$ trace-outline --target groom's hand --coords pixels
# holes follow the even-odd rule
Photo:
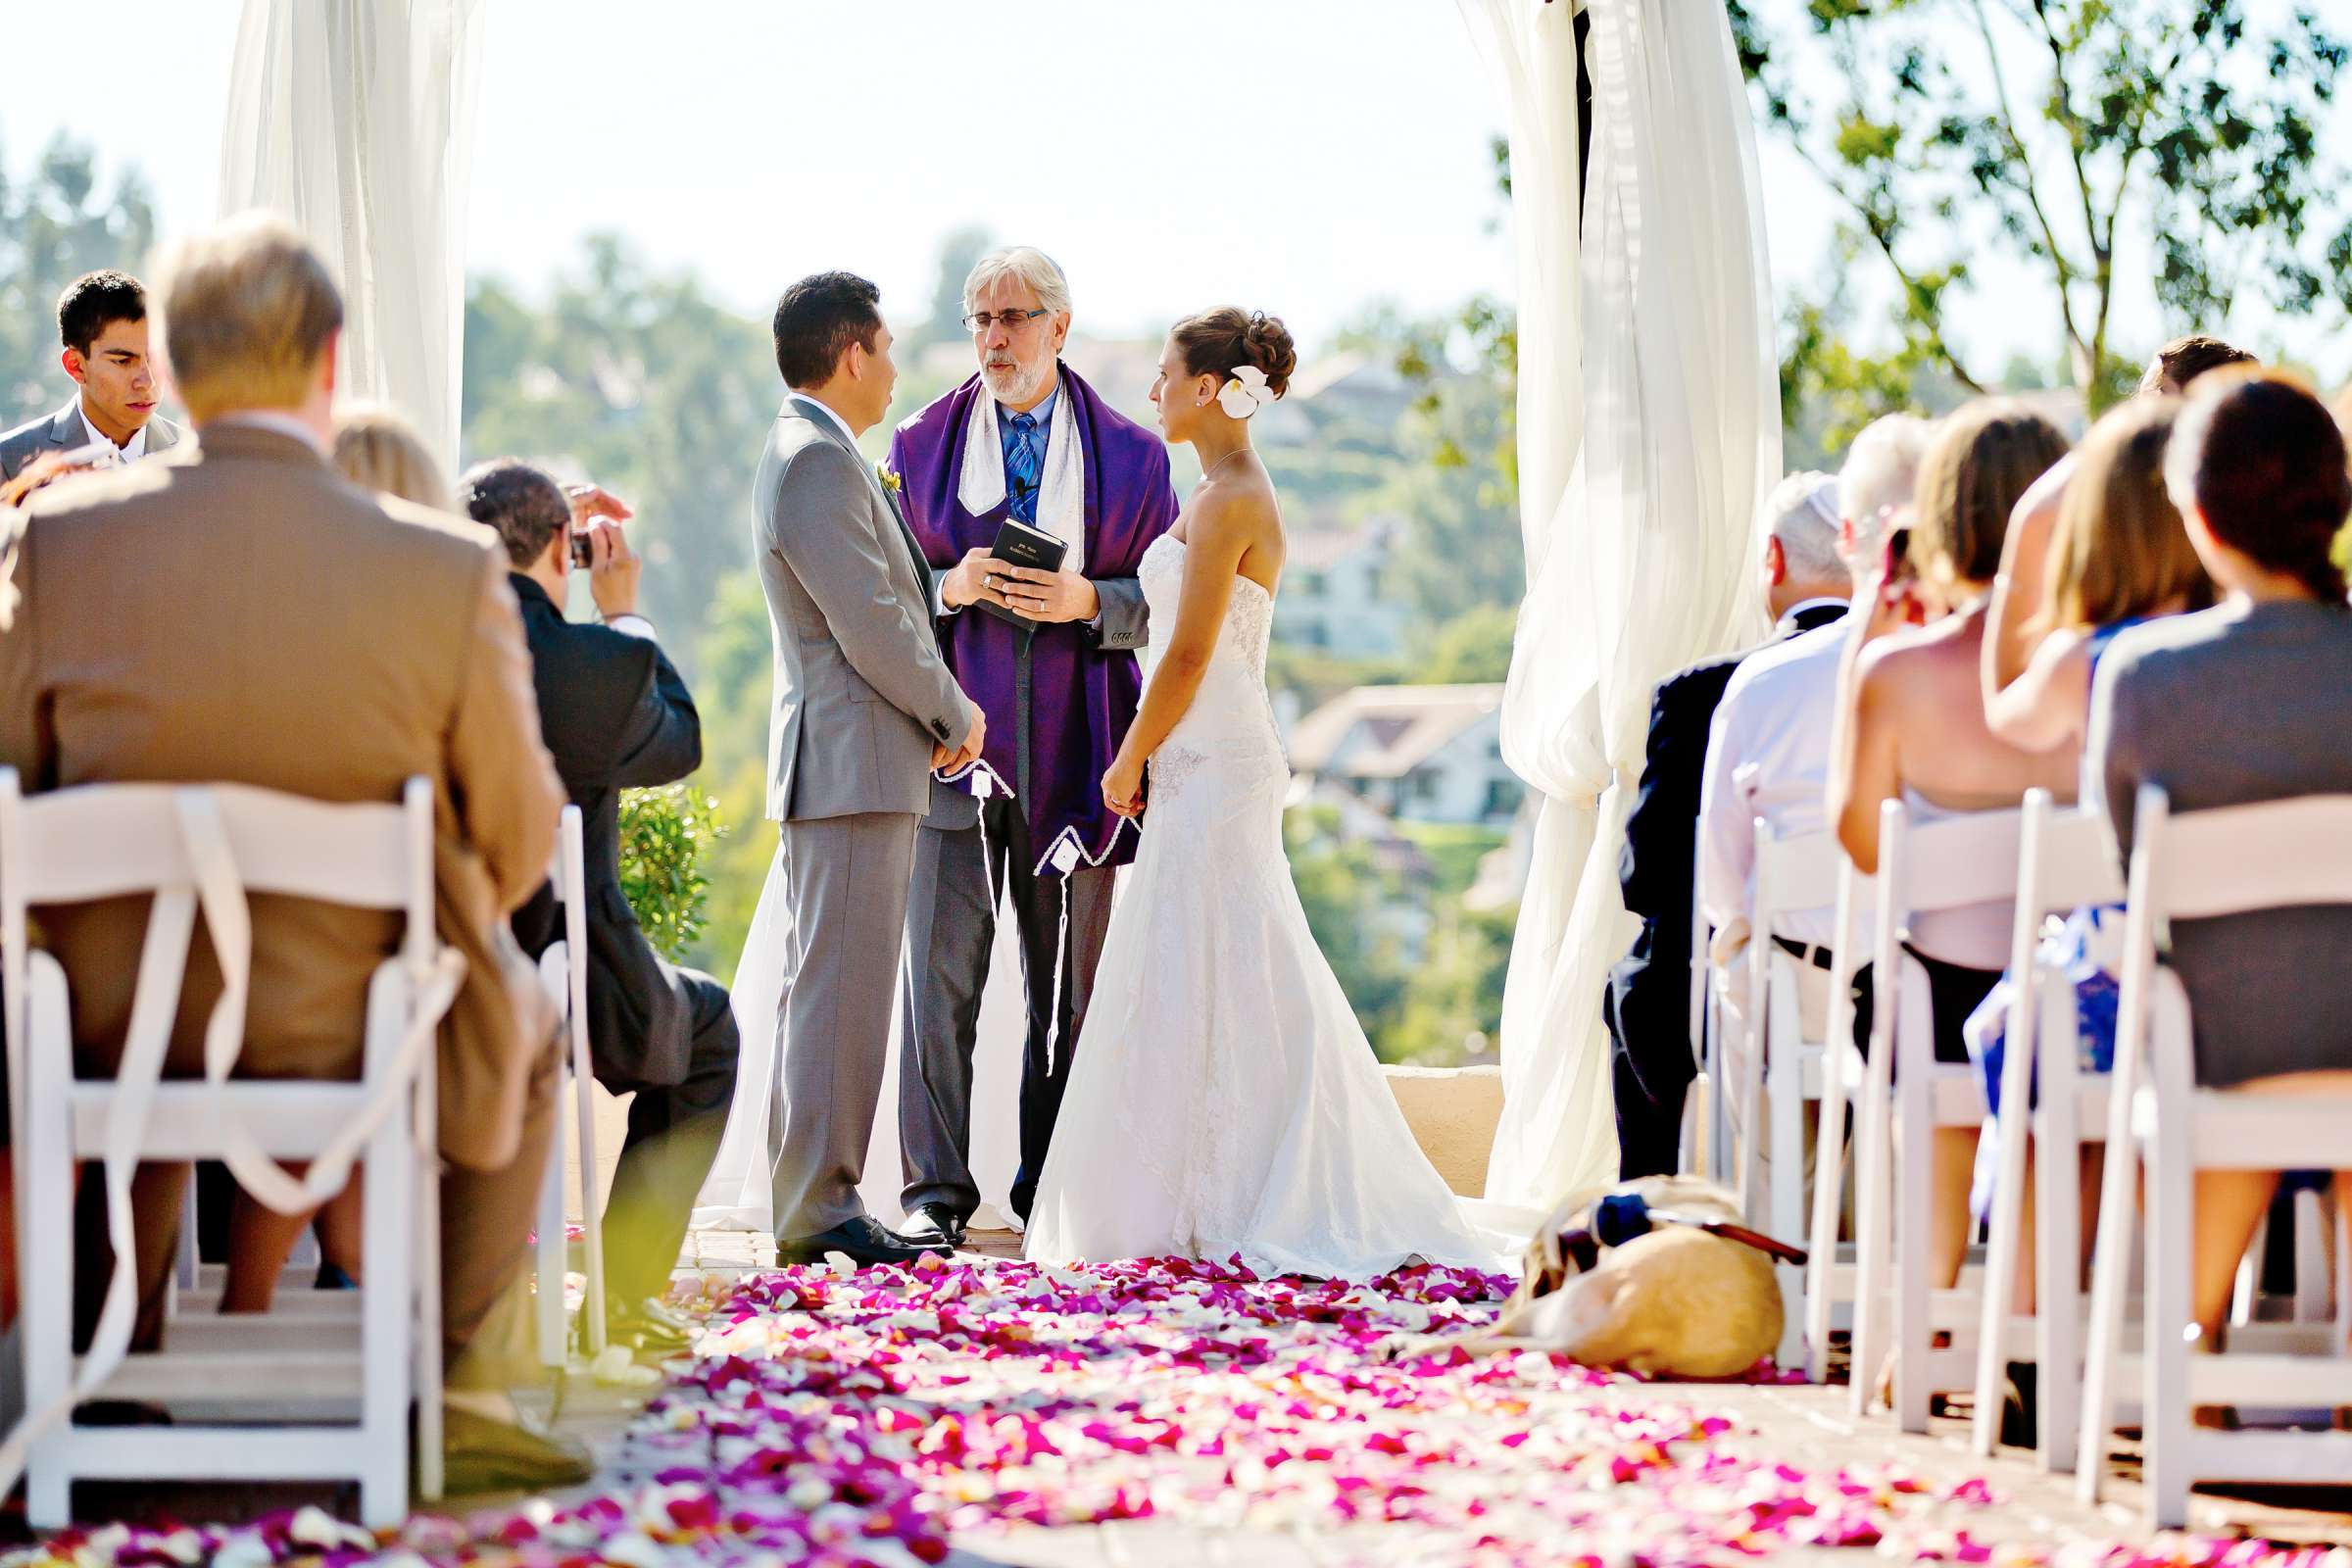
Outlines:
[[[961,746],[953,750],[943,746],[935,753],[935,771],[951,774],[981,758],[984,745],[986,725],[985,715],[977,703],[971,703],[972,715],[971,726]]]
[[[1094,620],[1101,614],[1101,599],[1092,581],[1077,572],[1040,570],[998,562],[991,567],[991,575],[1002,584],[1002,602],[1016,612],[1045,624]]]
[[[990,581],[989,564],[993,559],[988,549],[974,547],[940,579],[940,595],[943,606],[950,610],[959,610],[976,603],[992,603],[1002,607],[1005,602]]]

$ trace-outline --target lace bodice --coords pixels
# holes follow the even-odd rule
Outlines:
[[[1264,677],[1273,614],[1274,597],[1258,583],[1238,574],[1215,650],[1193,703],[1152,762],[1153,782],[1162,789],[1173,785],[1204,756],[1281,758],[1282,748]],[[1146,551],[1138,576],[1151,612],[1152,639],[1142,658],[1147,680],[1152,675],[1175,628],[1186,562],[1185,542],[1172,534],[1164,534]]]

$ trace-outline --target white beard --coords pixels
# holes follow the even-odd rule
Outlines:
[[[1001,371],[982,367],[983,380],[991,394],[1001,403],[1018,405],[1032,401],[1040,391],[1051,364],[1050,360],[1036,367],[1017,366],[1009,371]]]

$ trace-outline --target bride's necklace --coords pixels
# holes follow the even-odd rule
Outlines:
[[[1206,469],[1203,473],[1201,481],[1204,485],[1221,469],[1236,459],[1249,453],[1251,449],[1247,445],[1228,454]]]

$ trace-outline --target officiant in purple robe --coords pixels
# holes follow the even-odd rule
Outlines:
[[[1145,550],[1176,517],[1167,448],[1157,436],[1117,413],[1058,360],[1072,320],[1067,283],[1057,265],[1025,246],[986,256],[967,278],[962,295],[979,373],[906,421],[894,435],[885,474],[937,576],[936,606],[948,667],[988,718],[982,762],[954,783],[936,782],[915,854],[903,982],[900,1122],[907,1236],[958,1244],[981,1197],[969,1168],[972,1058],[1001,893],[1008,893],[1022,951],[1028,1019],[1019,1101],[1021,1163],[1010,1200],[1025,1221],[1045,1158],[1107,929],[1115,868],[1133,858],[1136,828],[1105,809],[1099,785],[1134,717],[1142,683],[1136,653],[1148,640],[1148,610],[1136,574]],[[990,555],[1008,516],[1062,542],[1058,571],[1013,567]],[[986,612],[983,604],[1016,612],[1019,623]]]

